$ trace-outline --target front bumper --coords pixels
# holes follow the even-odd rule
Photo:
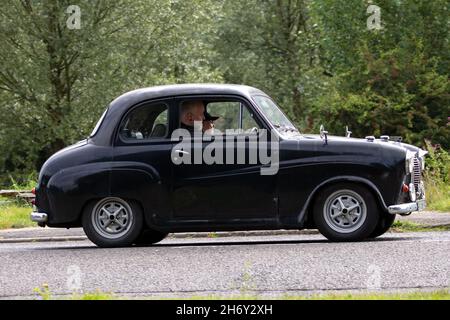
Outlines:
[[[426,207],[426,202],[423,198],[422,200],[418,200],[414,202],[401,204],[393,205],[388,207],[388,212],[391,214],[404,214],[416,211],[423,211]]]

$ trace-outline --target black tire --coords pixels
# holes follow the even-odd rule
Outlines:
[[[141,233],[143,226],[143,214],[140,205],[133,201],[129,201],[119,198],[110,197],[90,202],[85,208],[83,212],[82,221],[83,228],[88,238],[99,247],[111,248],[112,247],[124,247],[132,245]],[[111,211],[105,212],[111,208],[111,210],[119,211],[115,217],[120,217],[116,220],[112,219],[113,215]],[[118,220],[125,225],[122,230]],[[121,205],[124,209],[119,209]],[[111,221],[108,220],[111,215]],[[117,204],[116,208],[113,204]]]
[[[136,245],[141,246],[149,245],[157,243],[161,241],[165,238],[167,237],[168,233],[161,232],[154,230],[146,228],[145,228],[138,237],[135,242]]]
[[[349,183],[338,183],[325,188],[320,193],[316,199],[313,214],[314,221],[321,234],[331,241],[360,241],[369,237],[373,232],[378,224],[379,216],[378,206],[374,197],[368,189],[361,185]]]
[[[397,215],[386,213],[381,214],[381,215],[377,225],[375,229],[369,237],[370,238],[375,238],[382,235],[389,230],[389,229],[393,224],[395,220],[396,216]]]

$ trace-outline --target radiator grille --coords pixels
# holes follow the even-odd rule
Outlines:
[[[414,186],[416,191],[419,190],[419,185],[421,181],[421,167],[420,160],[416,157],[414,157],[413,160],[414,165],[412,175],[412,182]]]

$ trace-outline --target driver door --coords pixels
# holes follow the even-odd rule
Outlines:
[[[203,161],[199,164],[187,164],[173,165],[174,175],[173,189],[171,195],[173,207],[173,219],[179,222],[191,223],[208,226],[215,225],[219,227],[242,225],[259,227],[276,225],[277,219],[277,210],[275,181],[276,176],[261,175],[261,164],[249,162],[250,148],[254,148],[249,142],[250,137],[255,135],[263,126],[253,110],[244,101],[229,99],[211,99],[203,100],[208,114],[221,117],[215,121],[215,127],[211,136],[204,138],[193,146],[191,153],[200,153],[204,154],[212,142],[224,142],[222,153],[222,163],[207,164]],[[242,154],[246,155],[245,160],[242,164]]]

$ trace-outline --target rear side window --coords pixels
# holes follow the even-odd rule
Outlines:
[[[157,104],[145,105],[136,108],[129,113],[122,124],[119,133],[120,137],[124,140],[132,141],[135,140],[148,140],[165,138],[168,133],[168,105],[161,103]]]

